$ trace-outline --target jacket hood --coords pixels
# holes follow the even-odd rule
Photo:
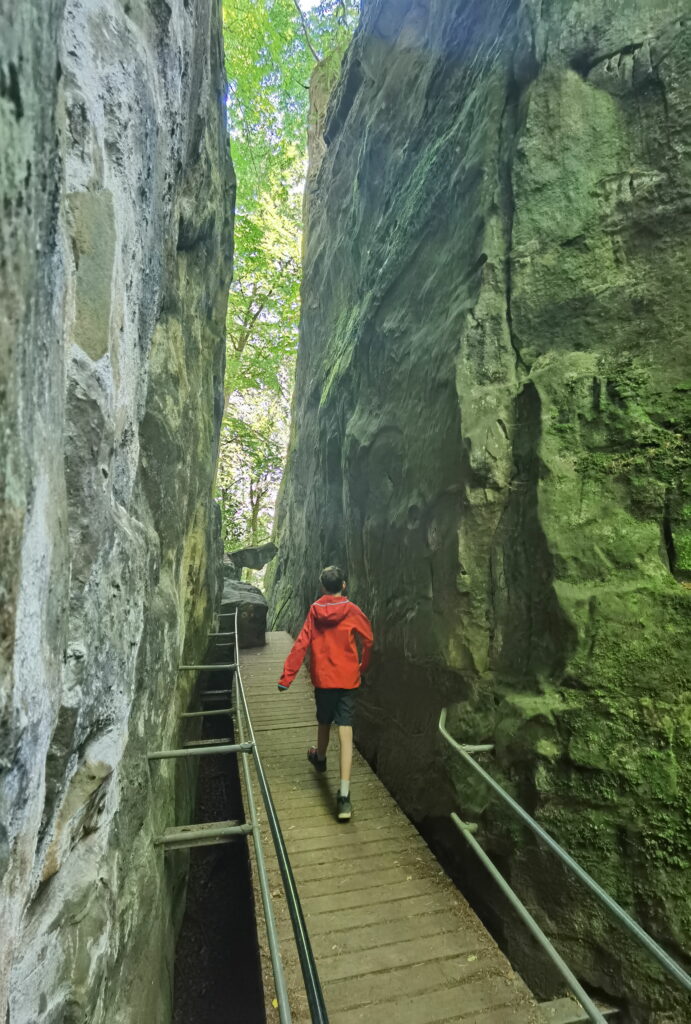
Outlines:
[[[352,606],[350,600],[337,595],[327,595],[313,604],[312,609],[315,620],[323,627],[335,626],[345,618]]]

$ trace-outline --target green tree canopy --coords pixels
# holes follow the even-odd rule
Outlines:
[[[357,19],[357,2],[328,0],[313,5],[295,0],[224,0],[224,36],[229,87],[228,110],[232,153],[238,182],[235,239],[235,271],[227,315],[226,401],[217,489],[222,508],[226,549],[267,539],[272,529],[273,509],[286,452],[293,377],[298,337],[301,265],[302,197],[306,168],[306,149],[310,75],[319,61],[345,49]]]

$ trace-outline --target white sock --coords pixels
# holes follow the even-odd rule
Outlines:
[[[340,795],[343,797],[348,797],[350,789],[350,782],[342,779],[340,781]]]

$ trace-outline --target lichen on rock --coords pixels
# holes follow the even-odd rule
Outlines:
[[[279,556],[270,571],[274,623],[298,629],[323,563],[344,563],[354,598],[372,615],[378,647],[362,698],[357,729],[360,746],[406,809],[452,859],[461,855],[444,821],[453,807],[478,815],[482,838],[580,975],[596,989],[628,1004],[636,1022],[684,1021],[691,1012],[681,993],[486,792],[442,748],[435,727],[443,705],[459,739],[497,745],[492,770],[652,934],[681,958],[691,947],[687,897],[689,862],[689,591],[690,307],[689,190],[691,183],[691,25],[684,0],[551,3],[463,0],[425,5],[376,0],[367,4],[325,117],[326,148],[310,191],[293,436],[278,515]],[[536,965],[517,926],[506,921],[503,940],[530,982],[547,996],[557,983]],[[491,885],[465,861],[464,872],[495,922],[501,917]]]

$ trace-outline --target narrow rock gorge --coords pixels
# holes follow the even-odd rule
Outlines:
[[[362,695],[356,733],[361,748],[405,809],[456,869],[467,894],[494,924],[523,975],[546,997],[556,985],[480,870],[461,856],[461,841],[447,823],[451,808],[480,823],[480,838],[579,975],[597,992],[627,1007],[632,1021],[683,1024],[691,1015],[680,991],[446,750],[436,734],[440,709],[448,706],[451,729],[459,740],[496,746],[487,763],[500,781],[675,957],[691,949],[688,894],[690,841],[689,614],[691,607],[691,493],[689,489],[691,269],[691,14],[687,0],[368,0],[323,120],[324,148],[315,141],[309,184],[301,336],[291,449],[278,512],[278,554],[271,589],[274,625],[295,631],[315,594],[321,565],[344,562],[353,598],[372,616],[378,646]]]
[[[222,562],[211,492],[223,398],[224,324],[230,274],[233,183],[226,130],[220,3],[215,0],[37,1],[2,6],[3,39],[0,71],[0,189],[2,193],[0,310],[0,1019],[16,1024],[169,1021],[173,944],[184,888],[185,856],[165,859],[151,839],[190,808],[192,781],[181,768],[147,766],[146,749],[169,744],[194,680],[177,672],[178,663],[203,655]]]

